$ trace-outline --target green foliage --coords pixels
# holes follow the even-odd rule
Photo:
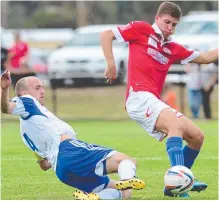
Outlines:
[[[35,22],[37,22],[37,26],[41,28],[64,28],[68,27],[69,28],[73,28],[73,23],[72,19],[73,19],[72,11],[70,15],[69,16],[68,12],[63,12],[62,13],[63,9],[59,9],[58,7],[53,10],[54,11],[49,12],[44,10],[41,10],[37,9],[35,13],[32,15],[31,20]]]
[[[162,1],[10,1],[8,8],[8,28],[44,28],[48,27],[55,28],[63,27],[68,28],[75,28],[80,25],[79,22],[81,17],[86,17],[86,24],[108,24],[112,23],[121,24],[125,24],[132,20],[144,20],[148,21],[152,23],[158,7]],[[218,1],[177,1],[176,3],[180,6],[185,16],[189,11],[194,10],[217,10],[218,6]],[[81,9],[83,7],[86,9]]]
[[[161,200],[165,199],[174,200],[177,198],[168,198],[163,196],[163,177],[165,172],[169,167],[169,163],[165,148],[165,142],[158,142],[151,137],[138,125],[133,121],[82,121],[68,122],[75,130],[78,134],[78,138],[85,141],[110,147],[127,154],[137,159],[137,176],[145,181],[147,186],[144,190],[138,191],[134,191],[132,199],[145,200]],[[2,199],[13,200],[73,200],[72,194],[75,189],[65,185],[59,181],[51,170],[46,172],[40,170],[36,162],[32,153],[25,146],[20,138],[19,131],[19,123],[8,122],[2,124],[2,178],[1,182],[2,186]],[[205,132],[205,142],[202,150],[192,170],[195,176],[202,181],[206,182],[209,186],[206,191],[200,193],[190,192],[191,200],[218,200],[218,148],[217,121],[196,121],[195,123]],[[112,175],[112,179],[118,179],[117,175]]]
[[[8,15],[8,27],[17,28],[24,28],[26,17],[26,11],[25,7],[21,4],[15,4],[14,6],[10,7],[9,6],[8,12],[9,10]]]

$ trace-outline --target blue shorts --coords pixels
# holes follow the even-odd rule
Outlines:
[[[66,140],[60,143],[56,169],[56,174],[59,180],[68,185],[86,192],[88,193],[92,192],[95,188],[102,190],[107,186],[109,182],[109,178],[105,175],[107,174],[106,170],[106,166],[105,162],[108,154],[116,152],[108,148],[86,143],[79,140],[70,139],[72,140]],[[95,171],[97,164],[103,160],[103,170],[101,176],[96,174]]]

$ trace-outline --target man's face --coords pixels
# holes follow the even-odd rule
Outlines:
[[[37,99],[40,103],[42,105],[44,105],[45,97],[45,92],[44,87],[42,83],[39,79],[35,77],[32,77],[28,79],[26,85],[27,83],[27,94],[31,95],[32,96]]]
[[[164,38],[166,39],[171,35],[174,33],[177,23],[178,25],[179,19],[173,17],[167,14],[165,15],[160,16],[156,15],[155,20],[156,24],[163,34]]]

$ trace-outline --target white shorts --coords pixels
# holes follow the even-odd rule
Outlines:
[[[99,176],[104,176],[104,168],[107,168],[105,167],[104,166],[103,160],[104,161],[112,156],[118,152],[114,150],[112,151],[108,154],[101,160],[97,163],[95,170],[95,174]]]
[[[155,125],[158,118],[162,110],[169,108],[174,112],[175,112],[177,117],[183,116],[183,114],[182,114],[160,100],[154,95],[153,94],[149,92],[143,91],[134,92],[131,87],[129,91],[129,95],[127,100],[126,103],[126,108],[127,112],[130,117],[141,125],[149,134],[151,136],[160,141],[162,141],[166,136],[166,134],[155,130]]]

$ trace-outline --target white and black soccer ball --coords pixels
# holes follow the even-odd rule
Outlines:
[[[194,176],[191,170],[184,166],[174,166],[167,170],[164,177],[164,182],[165,188],[172,192],[173,194],[178,195],[186,193],[191,190],[194,182]]]

